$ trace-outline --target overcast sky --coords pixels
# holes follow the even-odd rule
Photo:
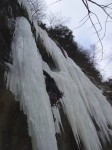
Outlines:
[[[57,0],[45,0],[45,1],[47,5],[47,13],[56,13],[57,17],[58,15],[60,16],[70,18],[68,23],[67,24],[69,27],[73,32],[75,36],[75,40],[84,47],[89,49],[90,45],[92,44],[96,44],[98,39],[92,26],[90,23],[90,21],[87,21],[85,25],[84,24],[81,28],[75,29],[75,28],[80,25],[80,22],[83,17],[87,14],[87,11],[81,0],[62,0],[59,2],[52,5],[51,4]],[[97,66],[102,72],[104,79],[107,79],[108,77],[112,77],[112,73],[111,69],[112,63],[112,49],[112,23],[108,23],[107,26],[106,36],[102,42],[103,44],[103,60],[100,51],[101,53],[101,46],[99,45],[97,45],[98,49],[97,50],[97,56],[99,60],[99,62]],[[101,33],[100,34],[101,38],[103,36],[106,16],[101,9],[100,9],[92,4],[91,3],[90,7],[98,16],[102,25],[103,29]],[[111,3],[111,0],[95,0],[96,2],[104,4]],[[93,19],[96,24],[97,22],[94,16],[93,15]],[[99,28],[98,24],[97,27]]]

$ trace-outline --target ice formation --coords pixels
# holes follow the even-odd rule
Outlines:
[[[66,55],[67,58],[65,58],[61,51],[57,46],[53,40],[49,38],[46,32],[39,27],[35,25],[35,26],[37,33],[37,37],[39,36],[40,39],[45,48],[47,53],[52,57],[57,67],[57,70],[53,71],[51,71],[48,65],[44,62],[43,61],[43,66],[44,70],[50,74],[55,81],[60,90],[64,93],[63,101],[65,110],[69,121],[71,125],[74,135],[78,143],[80,142],[79,139],[81,139],[88,150],[96,150],[101,149],[101,145],[97,134],[96,129],[93,123],[93,119],[95,121],[102,133],[105,139],[109,140],[108,129],[108,125],[112,126],[112,118],[110,115],[112,112],[112,108],[111,106],[106,99],[102,94],[102,92],[88,79],[77,65]]]
[[[60,127],[60,125],[63,131],[63,125],[62,124],[60,115],[59,110],[57,106],[53,106],[52,109],[54,120],[55,124],[55,128],[56,132],[57,133],[61,134]]]
[[[23,17],[19,17],[21,18],[17,18],[16,23],[15,35],[12,44],[12,53],[13,63],[10,71],[8,75],[7,76],[7,82],[10,89],[15,96],[16,100],[20,100],[21,107],[24,111],[25,114],[27,114],[29,129],[29,133],[31,136],[34,150],[38,150],[36,149],[43,150],[57,150],[57,146],[55,136],[55,131],[53,119],[50,104],[49,98],[47,93],[46,90],[44,78],[42,70],[42,61],[37,48],[32,34],[30,25],[27,20]]]
[[[111,129],[108,129],[108,125],[112,126],[112,116],[109,114],[112,114],[112,108],[111,106],[101,92],[84,74],[81,70],[66,54],[66,58],[62,53],[53,40],[48,37],[47,33],[43,30],[33,21],[36,31],[36,39],[39,39],[46,51],[52,58],[56,66],[56,70],[51,70],[47,63],[43,61],[41,56],[39,52],[42,50],[37,48],[38,40],[37,41],[37,46],[34,39],[29,22],[23,17],[19,17],[16,21],[15,33],[13,38],[12,45],[12,52],[11,56],[13,61],[12,64],[13,65],[9,64],[10,71],[6,74],[7,78],[7,86],[10,90],[15,96],[16,100],[20,100],[21,107],[27,115],[29,129],[29,133],[32,138],[33,148],[35,150],[58,150],[55,135],[55,131],[59,133],[60,132],[60,124],[63,129],[58,108],[51,108],[49,97],[47,93],[45,85],[45,81],[43,71],[44,70],[54,79],[59,89],[63,92],[63,96],[61,100],[64,112],[67,116],[68,120],[70,124],[75,138],[78,144],[80,145],[80,139],[84,144],[86,150],[101,150],[102,148],[99,138],[100,137],[105,144],[107,138],[109,142],[109,131],[111,134]],[[93,122],[95,122],[99,128],[100,135],[99,137],[95,127]],[[55,125],[53,118],[53,113],[56,119]]]

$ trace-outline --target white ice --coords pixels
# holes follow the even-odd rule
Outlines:
[[[20,102],[21,107],[27,115],[29,128],[29,133],[32,138],[33,148],[35,150],[57,150],[57,145],[55,137],[55,131],[53,118],[51,109],[50,102],[48,95],[46,91],[45,82],[42,69],[42,61],[37,49],[35,41],[32,34],[30,25],[28,21],[23,17],[19,17],[21,18],[17,18],[16,23],[15,31],[12,43],[12,55],[13,63],[11,67],[10,66],[10,71],[7,75],[7,85],[12,92],[15,96],[16,100],[19,100]]]
[[[112,126],[112,117],[109,115],[112,114],[112,108],[108,101],[106,99],[102,94],[102,93],[84,74],[81,70],[69,57],[65,58],[61,52],[61,51],[54,42],[53,40],[48,37],[47,33],[35,24],[35,26],[37,33],[37,39],[39,36],[39,38],[41,42],[45,48],[47,53],[52,57],[57,67],[57,71],[51,71],[48,65],[44,63],[43,62],[43,67],[54,79],[56,83],[59,88],[64,94],[63,101],[65,108],[64,108],[73,131],[75,137],[77,141],[78,144],[80,138],[87,150],[97,150],[101,149],[101,146],[93,120],[94,120],[99,127],[99,128],[104,136],[109,141],[108,129],[108,125]]]
[[[55,128],[56,132],[57,133],[61,134],[61,129],[64,130],[63,129],[63,125],[62,124],[60,115],[58,106],[53,106],[52,109],[53,114],[54,118],[55,122],[54,120],[55,124]],[[60,130],[60,126],[61,128]]]
[[[46,52],[51,56],[58,70],[52,71],[46,63],[42,61],[41,57],[39,54],[39,50],[36,46],[35,40],[32,35],[30,24],[28,22],[25,18],[17,18],[15,34],[13,39],[12,46],[12,54],[13,64],[9,65],[10,71],[7,75],[7,86],[12,92],[15,96],[16,100],[20,100],[21,107],[27,115],[29,128],[29,133],[32,137],[33,149],[36,150],[58,150],[55,137],[55,131],[57,128],[57,132],[60,132],[59,125],[61,123],[61,119],[58,111],[55,108],[55,114],[57,121],[55,125],[54,124],[50,102],[48,95],[46,91],[45,83],[43,74],[42,70],[48,72],[55,81],[60,91],[64,93],[62,100],[61,100],[64,111],[66,113],[68,120],[70,124],[76,140],[79,145],[81,140],[84,146],[86,150],[101,150],[101,144],[93,120],[98,126],[100,131],[100,138],[105,142],[107,138],[109,141],[109,135],[111,135],[111,131],[108,127],[108,125],[112,126],[112,107],[103,95],[101,91],[87,78],[81,70],[66,54],[66,59],[53,40],[50,39],[45,31],[38,27],[34,21],[33,23],[36,29],[37,40],[39,38],[41,43],[45,48]],[[29,11],[26,5],[27,4],[22,2],[24,1],[18,0],[20,4],[24,5],[27,11]],[[56,129],[54,128],[56,124]],[[30,17],[30,11],[29,14]]]

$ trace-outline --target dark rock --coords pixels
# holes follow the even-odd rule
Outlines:
[[[51,106],[56,105],[58,102],[61,97],[62,99],[63,94],[64,93],[60,92],[53,78],[45,71],[43,71],[43,73],[45,77],[46,89],[50,99]]]
[[[20,111],[19,103],[14,100],[14,96],[8,90],[4,90],[0,96],[0,149],[3,150],[30,150],[32,149],[31,144],[31,140],[29,136],[28,137],[28,132],[27,119],[25,115],[24,115],[22,111]]]

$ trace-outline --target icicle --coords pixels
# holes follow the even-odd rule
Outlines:
[[[102,133],[107,139],[109,141],[108,129],[108,125],[112,126],[112,117],[108,114],[112,114],[112,108],[111,106],[98,88],[94,86],[91,82],[84,74],[78,66],[66,55],[67,59],[63,56],[61,52],[54,43],[48,36],[46,32],[38,27],[36,27],[37,31],[37,36],[38,38],[38,35],[41,40],[43,45],[46,49],[46,52],[50,54],[53,58],[54,62],[56,63],[60,71],[58,72],[52,72],[48,66],[44,62],[43,65],[44,69],[50,74],[55,81],[58,87],[64,94],[63,102],[65,107],[65,111],[72,128],[75,137],[82,140],[84,145],[85,145],[86,149],[91,150],[97,150],[101,149],[101,145],[92,119],[95,121]]]
[[[29,126],[29,133],[32,138],[32,141],[34,150],[57,150],[57,146],[55,136],[55,131],[53,118],[51,109],[50,102],[48,95],[46,91],[45,83],[42,69],[42,65],[41,63],[42,61],[37,49],[35,41],[32,35],[31,28],[29,22],[23,17],[19,17],[21,18],[17,18],[15,30],[15,35],[13,39],[12,46],[12,53],[13,65],[12,63],[13,68],[14,69],[10,68],[10,71],[7,76],[8,81],[8,85],[7,85],[12,92],[15,96],[17,101],[19,99],[22,108],[27,115]]]
[[[55,64],[57,67],[57,72],[59,70],[63,70],[67,71],[65,66],[64,63],[63,59],[64,61],[63,57],[64,59],[64,57],[59,47],[57,47],[57,46],[53,40],[48,37],[47,32],[43,30],[38,26],[36,22],[34,22],[34,25],[36,29],[37,39],[39,38],[44,46],[49,56],[49,54],[50,54],[52,58],[53,59]]]
[[[57,72],[49,72],[49,74],[53,77],[59,88],[64,94],[63,99],[63,101],[65,105],[66,110],[65,110],[70,124],[72,128],[73,132],[77,142],[77,144],[80,143],[79,140],[80,139],[82,140],[84,145],[87,150],[100,150],[101,148],[100,142],[97,135],[96,130],[90,117],[89,114],[88,114],[83,101],[82,100],[77,87],[70,78],[65,72],[55,73]],[[49,71],[46,66],[46,71],[48,71]]]
[[[60,126],[63,131],[63,126],[61,120],[60,114],[59,111],[58,106],[53,106],[52,109],[53,112],[55,125],[56,133],[60,133],[61,135]]]

